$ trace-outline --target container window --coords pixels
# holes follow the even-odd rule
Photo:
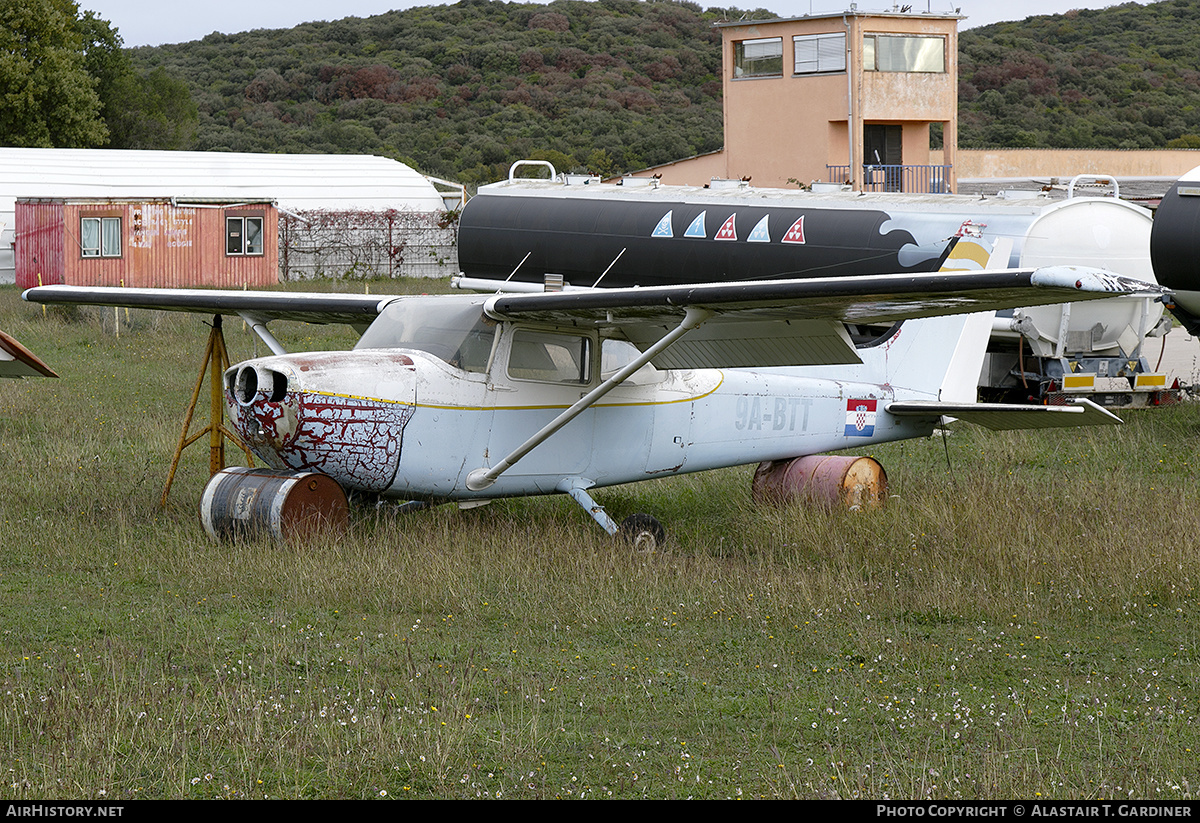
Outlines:
[[[121,248],[121,217],[82,217],[80,227],[80,242],[82,257],[120,257],[122,253]]]
[[[226,245],[227,255],[264,255],[263,217],[226,217]]]

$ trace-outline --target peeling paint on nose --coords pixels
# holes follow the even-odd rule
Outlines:
[[[254,453],[274,468],[288,468],[298,471],[319,471],[332,477],[345,487],[377,493],[386,490],[395,477],[401,452],[403,431],[414,410],[414,405],[371,399],[306,392],[290,392],[279,402],[260,396],[251,406],[233,402],[229,407],[234,427]]]
[[[301,353],[242,362],[227,371],[225,377],[226,404],[231,424],[253,453],[271,468],[321,472],[336,479],[343,488],[376,493],[388,490],[398,471],[404,429],[415,411],[417,372],[412,358],[396,352],[338,353]]]

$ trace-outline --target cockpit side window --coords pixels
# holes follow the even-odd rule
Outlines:
[[[622,339],[607,338],[601,341],[601,379],[607,380],[624,367],[635,360],[641,353],[632,343]],[[665,375],[648,362],[624,382],[628,385],[643,385],[661,381]]]
[[[519,329],[514,332],[508,366],[508,374],[511,378],[556,383],[586,384],[591,382],[591,363],[592,341],[590,337],[554,332],[546,332],[528,329]]]
[[[483,373],[487,371],[495,337],[496,324],[485,321],[481,316],[480,322],[473,327],[460,342],[455,352],[451,357],[449,363],[470,372]]]

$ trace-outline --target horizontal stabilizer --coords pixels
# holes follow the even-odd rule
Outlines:
[[[886,405],[886,411],[894,416],[917,417],[935,417],[942,416],[956,418],[994,430],[1009,430],[1121,424],[1120,418],[1088,399],[1080,399],[1069,405],[1035,405],[984,403],[960,403],[933,401],[898,401]]]

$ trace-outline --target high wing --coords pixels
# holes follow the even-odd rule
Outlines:
[[[861,362],[844,324],[887,324],[906,319],[1155,292],[1157,286],[1091,268],[1060,266],[1056,267],[878,275],[639,288],[581,289],[557,292],[494,295],[485,302],[485,313],[494,319],[605,329],[607,334],[626,337],[643,351],[659,348],[651,361],[660,368],[736,367],[841,364]],[[319,323],[345,323],[363,329],[397,296],[188,289],[143,289],[54,285],[29,289],[23,299],[39,303],[100,305],[242,316],[276,349],[277,345],[263,327],[270,321],[280,319]],[[665,347],[655,346],[687,313],[696,319],[685,338]]]
[[[289,320],[319,324],[336,323],[352,325],[366,325],[375,319],[384,304],[395,297],[390,296],[320,293],[296,293],[265,291],[96,287],[61,285],[48,285],[29,289],[22,295],[25,300],[39,303],[73,305],[91,305],[229,315],[248,315],[264,321]]]
[[[662,368],[740,367],[860,363],[844,324],[888,324],[907,319],[1111,297],[1137,293],[1162,294],[1158,286],[1091,268],[1059,266],[1055,267],[798,279],[762,282],[637,288],[571,290],[559,292],[494,295],[485,303],[485,312],[492,318],[615,329],[645,352],[680,322],[685,310],[703,313],[702,324],[650,361]]]
[[[385,304],[395,297],[328,293],[298,293],[259,291],[101,287],[50,285],[29,289],[23,295],[24,300],[49,304],[114,306],[130,308],[190,312],[217,315],[237,315],[243,318],[276,355],[287,352],[267,328],[266,324],[275,320],[289,320],[317,324],[345,324],[354,327],[360,334],[374,321]]]
[[[49,377],[59,376],[38,357],[5,332],[0,331],[0,378],[16,378],[40,376]]]

